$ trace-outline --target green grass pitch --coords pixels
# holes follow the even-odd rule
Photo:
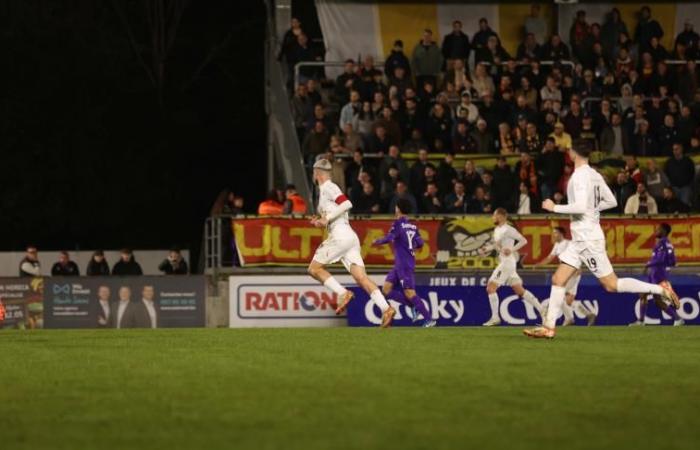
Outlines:
[[[594,449],[697,448],[700,437],[700,327],[659,327],[631,328],[562,328],[554,341],[534,341],[521,336],[519,328],[353,329],[226,329],[118,331],[0,331],[0,449],[38,449],[477,449]]]

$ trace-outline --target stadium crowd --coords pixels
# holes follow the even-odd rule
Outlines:
[[[302,67],[291,100],[292,113],[306,163],[323,156],[333,162],[333,179],[352,199],[355,214],[390,213],[398,200],[406,197],[419,213],[488,213],[499,207],[522,214],[538,212],[542,198],[565,202],[566,187],[573,168],[566,151],[576,139],[585,141],[599,153],[600,165],[613,168],[604,172],[619,202],[613,213],[647,214],[685,212],[698,208],[699,191],[695,165],[689,155],[700,154],[700,80],[695,59],[700,56],[699,36],[688,21],[670,50],[659,43],[665,32],[648,7],[642,7],[632,33],[614,7],[603,24],[588,23],[585,10],[577,11],[567,45],[558,34],[550,34],[536,4],[523,26],[523,38],[514,56],[507,52],[485,18],[480,20],[478,30],[470,37],[458,19],[440,46],[428,28],[407,53],[401,40],[397,40],[381,71],[369,54],[359,64],[349,58],[336,80],[327,80],[321,67]],[[306,36],[301,23],[295,19],[283,42],[281,55],[292,71],[297,62],[322,60]],[[455,155],[498,155],[498,163],[487,169],[477,165],[480,158],[467,159],[462,168],[455,168]],[[417,161],[411,165],[401,155],[417,152]],[[438,163],[429,155],[437,153],[446,156]],[[518,161],[511,167],[507,155],[517,155]],[[652,157],[641,167],[636,157]]]

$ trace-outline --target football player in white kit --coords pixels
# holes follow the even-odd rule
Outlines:
[[[566,292],[566,285],[584,263],[597,278],[607,292],[614,292],[658,295],[678,307],[680,303],[679,298],[672,292],[658,285],[644,282],[633,278],[617,278],[606,252],[605,236],[599,222],[600,212],[616,206],[617,201],[602,176],[587,164],[591,149],[586,141],[577,141],[568,152],[574,163],[575,169],[568,183],[567,192],[568,205],[555,205],[551,199],[544,200],[542,208],[551,212],[571,215],[570,227],[573,240],[559,257],[560,263],[553,276],[548,310],[543,326],[524,330],[524,334],[529,337],[550,339],[555,337],[555,322],[561,312]]]
[[[356,234],[349,224],[348,211],[352,208],[352,204],[336,184],[331,181],[332,164],[327,159],[320,159],[313,165],[313,179],[318,184],[320,193],[317,210],[321,216],[312,218],[311,224],[317,227],[327,227],[328,233],[327,239],[318,247],[308,268],[308,273],[327,288],[338,295],[339,301],[335,312],[338,316],[345,311],[354,294],[345,288],[325,269],[326,265],[341,261],[345,267],[355,280],[369,295],[382,312],[382,320],[381,327],[385,328],[390,326],[396,311],[392,308],[376,285],[367,276],[361,254],[360,242]]]
[[[591,311],[581,302],[575,300],[577,289],[581,279],[581,272],[579,269],[575,275],[570,278],[565,287],[566,291],[565,304],[562,306],[564,317],[563,327],[575,324],[574,313],[575,310],[586,318],[588,326],[594,325],[597,317],[595,313]],[[535,266],[549,264],[563,254],[571,241],[565,238],[565,228],[558,226],[553,228],[551,238],[554,245],[549,255],[539,262]]]
[[[518,258],[518,250],[527,244],[527,239],[513,227],[507,223],[507,210],[498,207],[493,214],[493,221],[495,225],[492,243],[482,247],[479,251],[483,256],[494,249],[498,251],[499,263],[490,277],[486,288],[491,310],[491,318],[482,326],[493,326],[500,325],[501,321],[499,314],[499,300],[497,292],[498,288],[504,285],[510,286],[514,292],[526,302],[532,305],[538,313],[542,316],[542,307],[539,301],[530,291],[523,288],[522,280],[516,270]]]

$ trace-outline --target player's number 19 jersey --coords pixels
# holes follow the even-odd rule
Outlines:
[[[588,165],[584,165],[577,168],[568,183],[567,189],[568,205],[575,204],[583,200],[585,208],[584,213],[572,214],[570,226],[573,241],[583,241],[604,240],[605,236],[600,225],[600,211],[609,208],[611,204],[616,204],[615,198],[602,176]]]

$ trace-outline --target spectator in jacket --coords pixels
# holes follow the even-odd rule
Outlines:
[[[160,263],[157,269],[167,275],[187,275],[189,271],[187,263],[184,259],[179,248],[171,249],[167,258]]]
[[[276,189],[274,189],[269,191],[265,200],[261,202],[258,206],[258,211],[257,211],[259,215],[281,215],[283,212],[283,205]]]
[[[401,67],[405,72],[406,77],[410,79],[411,73],[411,69],[409,61],[404,52],[403,40],[396,40],[390,53],[385,62],[385,75],[390,79],[394,73],[397,67]]]
[[[570,55],[568,47],[562,41],[560,36],[554,33],[550,38],[548,42],[542,46],[540,59],[543,60],[559,61],[564,60],[570,60]]]
[[[437,214],[442,212],[443,208],[443,202],[440,197],[438,187],[435,182],[428,182],[424,193],[421,198],[420,212],[430,214]]]
[[[306,135],[302,144],[302,151],[306,158],[307,162],[313,161],[319,155],[326,152],[330,144],[330,135],[323,121],[317,121],[312,131]]]
[[[538,170],[538,178],[540,181],[540,188],[542,199],[551,199],[556,190],[558,181],[563,171],[565,162],[564,153],[557,150],[555,143],[553,138],[549,137],[546,141],[541,153],[536,160],[536,166]]]
[[[359,113],[362,107],[362,104],[359,91],[355,90],[350,90],[349,97],[349,102],[342,107],[340,112],[339,129],[344,130],[346,124],[353,124],[355,118]]]
[[[362,190],[353,190],[352,200],[353,208],[353,212],[357,214],[377,214],[381,212],[381,199],[379,194],[372,183],[373,182],[368,181],[362,184]]]
[[[660,40],[663,36],[664,32],[659,23],[651,17],[651,9],[647,6],[643,6],[640,11],[640,18],[635,31],[635,42],[640,46],[640,52],[644,51],[649,47],[651,39],[654,37]]]
[[[490,27],[486,18],[481,18],[479,21],[479,30],[474,35],[472,41],[472,45],[476,51],[477,50],[485,48],[490,37],[499,37]]]
[[[467,122],[463,120],[459,120],[456,131],[452,139],[452,151],[455,153],[477,153],[477,143],[469,132]]]
[[[59,254],[59,260],[52,266],[51,271],[51,276],[79,276],[80,272],[78,267],[76,263],[70,259],[69,253],[66,251],[61,251]]]
[[[657,133],[660,150],[660,154],[663,156],[669,156],[672,152],[675,143],[679,141],[678,130],[675,125],[675,120],[674,116],[670,114],[666,114],[663,120],[663,124],[660,128]]]
[[[123,276],[143,275],[143,273],[140,265],[137,261],[136,263],[133,253],[130,249],[125,248],[121,250],[120,255],[120,259],[114,266],[112,270],[112,275]]]
[[[283,205],[283,214],[307,214],[307,206],[306,202],[303,197],[299,194],[294,184],[287,184],[285,191],[285,201]]]
[[[659,153],[658,144],[654,136],[649,131],[649,122],[643,118],[639,123],[638,127],[638,131],[634,136],[634,144],[632,148],[637,156],[657,156]]]
[[[617,173],[615,183],[610,187],[617,201],[617,206],[609,211],[610,212],[618,213],[618,214],[622,213],[629,197],[633,195],[636,190],[636,186],[629,179],[628,173],[622,170]]]
[[[93,254],[87,266],[86,271],[87,276],[110,276],[110,269],[102,250],[96,250]]]
[[[622,116],[616,112],[611,115],[611,124],[605,128],[601,134],[600,143],[601,149],[602,151],[615,156],[621,156],[630,152],[628,135],[622,127]]]
[[[313,103],[307,93],[307,88],[305,84],[299,84],[297,87],[291,102],[292,116],[299,140],[302,141],[306,133],[309,118],[312,114],[313,110]]]
[[[454,61],[458,59],[466,62],[468,60],[471,48],[468,36],[462,31],[462,23],[458,20],[454,20],[452,26],[453,28],[452,33],[446,35],[443,40],[442,47],[442,54],[447,63],[446,67],[448,70],[452,68]]]
[[[476,153],[481,154],[491,154],[495,153],[494,137],[488,128],[487,123],[484,119],[477,119],[476,129],[471,132],[471,134],[476,144]]]
[[[663,189],[670,186],[667,175],[658,169],[655,159],[649,159],[647,162],[647,170],[644,176],[644,183],[648,192],[658,203],[663,197]]]
[[[399,200],[404,199],[408,200],[411,205],[411,209],[410,214],[415,214],[418,212],[417,203],[414,195],[409,192],[407,183],[401,180],[399,180],[396,185],[396,190],[394,194],[389,203],[386,213],[390,214],[395,211],[396,206]]]
[[[658,208],[655,199],[647,193],[645,185],[642,183],[637,184],[637,189],[636,193],[628,198],[624,208],[624,213],[627,214],[641,215],[648,214],[658,214]]]
[[[40,263],[38,259],[38,251],[36,246],[30,245],[26,247],[26,251],[25,256],[20,262],[19,269],[19,277],[35,277],[41,275],[41,268]]]
[[[692,160],[684,154],[683,145],[676,142],[673,146],[673,156],[668,159],[665,166],[665,171],[676,197],[686,205],[690,205],[692,200],[692,186],[695,176],[695,166]]]
[[[467,212],[468,200],[464,185],[460,180],[454,184],[453,192],[447,194],[444,200],[444,209],[446,213],[453,214],[463,214]]]
[[[441,71],[444,59],[440,50],[433,40],[433,32],[429,29],[425,29],[423,35],[422,39],[416,46],[413,51],[412,58],[412,65],[418,87],[422,89],[426,81],[430,81],[433,85],[436,85],[438,75]]]
[[[531,14],[525,19],[524,30],[526,35],[532,35],[533,39],[538,43],[542,43],[546,42],[548,35],[548,26],[546,20],[540,16],[540,4],[531,4]],[[534,55],[539,56],[539,52]]]
[[[356,72],[357,68],[353,59],[346,59],[343,73],[336,78],[335,89],[335,94],[339,103],[344,105],[350,101],[350,92],[359,88],[360,78]],[[342,123],[341,128],[342,130]]]
[[[666,187],[663,191],[663,197],[658,206],[659,212],[667,214],[687,213],[690,209],[688,205],[678,199],[675,195],[674,190],[670,187]]]
[[[467,204],[467,213],[472,214],[484,214],[488,213],[492,211],[492,207],[488,197],[483,186],[478,186],[475,190],[474,194]]]

